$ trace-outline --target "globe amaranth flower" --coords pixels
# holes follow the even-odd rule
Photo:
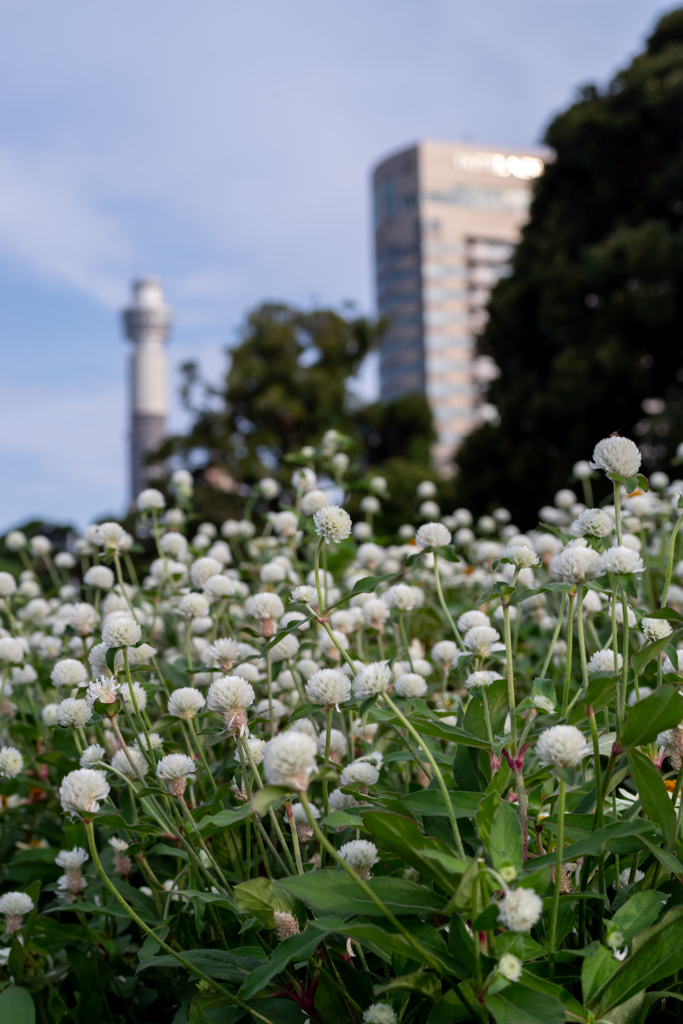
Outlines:
[[[351,691],[351,681],[341,670],[332,668],[318,670],[309,677],[305,687],[306,693],[312,703],[317,703],[326,708],[334,707],[339,711],[339,705],[349,698]]]
[[[88,859],[88,854],[83,848],[77,847],[71,850],[61,850],[55,859],[56,864],[65,869],[65,874],[58,879],[59,895],[66,898],[67,902],[72,903],[77,895],[85,888],[86,883],[81,871],[82,866]]]
[[[499,905],[498,921],[511,931],[520,932],[528,931],[539,921],[543,908],[543,901],[532,888],[518,888],[513,890],[509,890]]]
[[[617,574],[623,575],[643,572],[645,567],[641,557],[636,551],[623,545],[618,545],[608,549],[601,555],[601,559],[603,570]]]
[[[358,801],[350,794],[344,794],[339,787],[330,794],[328,803],[330,810],[334,811],[339,810],[346,810],[358,806]]]
[[[203,585],[204,593],[211,599],[221,599],[235,596],[238,591],[236,581],[231,578],[224,575],[213,575],[207,579]]]
[[[475,626],[468,630],[463,639],[464,645],[476,655],[482,657],[486,657],[493,651],[501,649],[500,639],[500,635],[497,630],[489,626]]]
[[[529,545],[520,543],[521,544],[512,544],[504,548],[501,556],[518,569],[528,568],[539,565],[541,560],[535,551]]]
[[[282,911],[275,909],[273,912],[274,927],[278,941],[281,942],[295,935],[300,933],[299,923],[294,915],[287,911]]]
[[[235,660],[239,657],[240,646],[236,641],[226,638],[219,638],[207,647],[202,654],[202,661],[206,664],[212,665],[216,667],[220,667],[223,672],[229,673]]]
[[[316,513],[323,508],[330,505],[330,500],[328,495],[323,490],[315,489],[306,493],[302,499],[301,504],[301,512],[305,515],[310,516]]]
[[[53,668],[50,677],[52,682],[57,688],[62,687],[77,688],[83,686],[87,679],[87,671],[83,663],[75,659],[68,658],[57,662]]]
[[[328,543],[337,543],[349,537],[351,533],[352,525],[351,517],[343,508],[333,505],[327,505],[314,513],[313,519],[316,533]]]
[[[24,893],[17,891],[13,891],[4,894],[0,899],[0,914],[5,915],[6,930],[10,935],[19,930],[22,926],[22,917],[26,914],[30,913],[34,908],[34,903],[31,897]]]
[[[436,522],[432,523],[427,523],[419,527],[415,536],[416,544],[421,548],[437,548],[446,546],[450,544],[452,539],[451,533],[445,525]]]
[[[121,696],[120,689],[120,685],[116,679],[112,676],[102,676],[89,684],[86,693],[85,700],[91,709],[97,701],[105,704],[114,704]]]
[[[57,712],[59,705],[55,703],[48,703],[41,709],[41,720],[48,726],[55,726],[57,723]]]
[[[603,510],[598,508],[586,509],[580,513],[573,523],[571,529],[574,534],[581,536],[590,536],[598,538],[603,538],[611,535],[615,529],[615,522],[612,516]]]
[[[191,720],[201,708],[205,705],[206,701],[204,697],[196,688],[190,687],[182,687],[173,691],[168,700],[167,709],[169,714],[184,720]]]
[[[223,716],[226,727],[232,732],[242,737],[246,733],[247,725],[246,708],[253,704],[255,697],[254,689],[249,682],[241,676],[236,675],[220,677],[212,682],[209,688],[207,696],[207,709],[218,712]]]
[[[95,528],[93,538],[94,542],[99,546],[108,550],[117,551],[126,545],[128,535],[124,528],[115,522],[111,521],[100,524]]]
[[[392,1007],[386,1003],[374,1003],[363,1013],[363,1024],[397,1024],[398,1019],[396,1014]]]
[[[406,612],[412,610],[415,606],[417,600],[414,588],[406,584],[396,584],[388,589],[384,597],[384,599],[388,605],[400,612]]]
[[[16,592],[17,586],[14,578],[9,572],[2,571],[0,574],[0,598],[4,598],[11,597]]]
[[[308,787],[310,775],[315,771],[317,747],[316,741],[310,736],[296,729],[290,729],[277,735],[266,744],[263,761],[266,778],[269,784],[283,786],[299,791],[305,791]]]
[[[358,760],[343,768],[340,777],[340,788],[356,784],[361,787],[361,791],[366,792],[368,787],[374,785],[379,779],[379,771],[375,766],[367,761]]]
[[[81,755],[79,763],[82,768],[93,768],[104,759],[106,753],[104,748],[98,744],[91,744],[85,749]]]
[[[646,638],[650,641],[656,641],[670,635],[673,631],[672,627],[668,620],[655,618],[643,617],[641,624],[641,628]]]
[[[592,469],[601,469],[606,473],[628,478],[637,474],[641,464],[642,456],[636,444],[630,439],[617,436],[603,439],[596,444],[590,465]]]
[[[24,659],[25,650],[20,640],[12,637],[0,637],[0,661],[7,663],[19,663]]]
[[[587,545],[585,541],[583,539],[572,542],[551,559],[551,570],[554,575],[571,583],[583,583],[590,579],[603,574],[605,570],[599,553]]]
[[[140,511],[156,510],[160,510],[164,509],[166,505],[166,501],[163,494],[158,490],[154,488],[148,488],[140,492],[137,497],[136,502],[137,506]]]
[[[517,957],[509,953],[502,955],[496,967],[498,973],[506,980],[512,982],[518,982],[522,973],[522,963]]]
[[[317,595],[314,587],[307,585],[296,586],[291,592],[290,599],[293,602],[298,602],[306,604],[309,604],[314,601]]]
[[[535,708],[544,713],[553,714],[555,709],[555,703],[552,699],[541,694],[537,694],[532,698],[532,702]]]
[[[362,700],[386,691],[391,682],[392,673],[387,661],[369,663],[362,667],[355,677],[353,687],[355,696]]]
[[[63,727],[71,727],[78,728],[84,726],[89,720],[92,714],[92,710],[85,699],[67,698],[58,705],[56,715],[59,725]]]
[[[246,739],[247,746],[249,749],[251,758],[256,766],[260,765],[263,761],[266,741],[251,736]]]
[[[578,728],[568,725],[555,725],[541,733],[535,749],[536,754],[542,765],[566,769],[578,766],[583,758],[590,754],[590,748],[583,734]]]
[[[617,673],[621,672],[623,665],[623,656],[618,652],[615,665],[615,657],[613,649],[604,649],[594,653],[589,660],[587,668],[589,672],[610,672]]]
[[[284,606],[279,596],[271,592],[261,592],[254,595],[247,600],[245,607],[247,615],[259,620],[261,634],[265,639],[274,636],[276,629],[276,622],[284,613]]]
[[[83,580],[84,584],[98,589],[107,590],[111,589],[114,585],[115,577],[113,572],[108,566],[100,565],[94,565],[89,568],[84,575]]]
[[[142,778],[149,772],[149,765],[142,751],[134,747],[129,747],[127,752],[123,749],[117,750],[112,759],[111,763],[112,769],[120,773],[129,779],[133,780]]]
[[[97,813],[100,808],[100,801],[105,800],[111,790],[103,771],[82,768],[71,772],[64,777],[60,786],[59,794],[63,810],[73,816],[89,816]]]
[[[133,681],[132,688],[135,701],[131,695],[131,688],[129,683],[122,684],[120,688],[120,697],[124,702],[129,713],[133,714],[138,713],[142,713],[145,709],[148,701],[147,693],[142,685],[138,681]]]
[[[457,626],[461,633],[465,633],[474,627],[489,626],[490,620],[488,615],[478,610],[474,610],[463,613],[458,619]]]
[[[339,851],[339,856],[354,869],[361,879],[366,880],[372,877],[370,871],[372,867],[379,859],[377,848],[374,843],[364,840],[353,840],[344,844]]]
[[[286,635],[276,644],[271,649],[271,658],[275,663],[288,660],[296,656],[300,646],[298,638],[292,633]]]
[[[419,698],[425,694],[427,690],[427,684],[423,676],[417,673],[407,672],[399,676],[396,681],[394,687],[394,692],[400,696],[409,699]]]
[[[13,778],[20,773],[23,768],[24,763],[22,754],[16,748],[9,746],[3,746],[0,750],[0,775],[6,778]]]
[[[138,622],[131,616],[124,613],[115,613],[107,617],[102,627],[102,640],[108,648],[131,647],[141,639],[141,628]]]
[[[494,682],[503,678],[500,674],[494,671],[487,671],[484,670],[471,673],[465,682],[465,686],[468,690],[489,686]]]
[[[208,614],[210,605],[207,597],[203,594],[192,592],[183,596],[178,605],[178,609],[185,618],[203,617]]]
[[[187,755],[179,753],[164,756],[158,763],[156,770],[157,777],[164,781],[168,792],[174,796],[179,797],[183,795],[186,787],[188,776],[196,772],[196,763]]]

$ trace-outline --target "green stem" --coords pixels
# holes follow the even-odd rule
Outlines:
[[[489,741],[492,746],[493,746],[494,741],[487,698],[486,693],[486,688],[485,686],[481,688],[485,722]]]
[[[503,605],[505,642],[506,650],[507,672],[508,706],[508,711],[510,716],[511,734],[511,744],[513,757],[517,755],[517,731],[514,674],[514,668],[510,622],[509,605],[506,600]]]
[[[196,748],[198,752],[207,776],[212,786],[214,794],[217,792],[217,786],[214,778],[209,766],[204,748],[199,739],[192,719],[187,719],[187,724],[193,739],[193,744]]]
[[[401,612],[399,615],[399,628],[403,644],[405,648],[410,667],[411,672],[414,672],[412,657],[409,646],[405,626],[405,616]]]
[[[567,593],[563,592],[561,598],[557,621],[556,625],[547,655],[541,670],[540,678],[545,678],[549,667],[550,663],[562,626],[564,609]]]
[[[661,599],[661,607],[665,608],[672,575],[675,556],[676,540],[678,531],[683,521],[683,512],[679,517],[673,528],[670,542],[669,553],[666,577]]]
[[[571,676],[573,645],[573,624],[574,610],[575,592],[571,591],[569,596],[567,644],[565,679],[563,693],[562,717],[566,719],[568,711],[569,689]]]
[[[565,791],[565,780],[560,780],[558,807],[558,820],[557,853],[555,875],[555,883],[552,910],[551,914],[550,945],[551,956],[556,950],[556,936],[559,911],[560,891],[562,872],[562,861],[564,838]]]
[[[285,803],[286,814],[290,828],[294,850],[298,875],[303,875],[304,873],[296,824],[291,803],[291,799]]]
[[[325,747],[324,764],[325,768],[329,767],[330,762],[329,758],[331,741],[332,717],[334,708],[330,706],[326,708],[326,734]],[[328,812],[328,782],[326,778],[323,781],[323,807],[324,811],[323,816],[327,818]]]

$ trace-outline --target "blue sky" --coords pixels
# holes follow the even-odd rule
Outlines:
[[[549,118],[570,101],[578,84],[605,80],[638,50],[657,17],[672,6],[647,0],[476,0],[346,0],[344,4],[320,0],[196,0],[118,0],[114,5],[82,0],[4,0],[0,16],[0,530],[37,515],[84,525],[98,514],[122,512],[126,501],[126,358],[118,317],[134,275],[160,274],[176,317],[168,354],[173,366],[196,357],[208,375],[218,376],[225,365],[224,347],[236,340],[244,312],[264,298],[337,304],[348,298],[370,312],[373,304],[368,173],[376,159],[421,137],[524,146],[537,143]],[[176,402],[171,424],[183,424]],[[374,387],[371,368],[361,386]]]

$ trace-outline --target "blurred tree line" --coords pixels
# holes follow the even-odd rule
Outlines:
[[[520,525],[533,525],[539,506],[571,481],[573,463],[590,457],[595,441],[616,431],[634,438],[643,451],[645,472],[667,467],[683,435],[683,10],[678,8],[660,20],[642,52],[602,90],[592,85],[582,89],[576,102],[552,121],[543,140],[556,154],[536,186],[529,221],[515,255],[511,275],[496,286],[489,307],[489,321],[479,341],[479,353],[492,356],[502,373],[488,388],[487,400],[496,405],[501,419],[497,426],[484,425],[469,436],[458,453],[458,501],[479,512],[504,503]]]

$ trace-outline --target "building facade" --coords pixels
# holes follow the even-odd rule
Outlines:
[[[496,411],[482,402],[482,390],[498,370],[489,358],[474,358],[475,339],[487,320],[485,309],[492,286],[508,271],[512,251],[527,218],[532,183],[542,172],[547,154],[537,151],[504,150],[476,145],[422,142],[381,161],[373,173],[377,312],[390,322],[379,349],[381,397],[385,402],[415,391],[425,395],[433,413],[438,440],[432,452],[436,466],[446,473],[463,437],[484,419],[496,417]]]
[[[168,368],[164,344],[171,324],[171,308],[165,303],[160,282],[153,277],[133,281],[133,303],[122,313],[125,336],[134,343],[130,363],[130,473],[131,499],[133,503],[140,492],[162,473],[162,467],[148,464],[148,456],[158,448],[164,439],[168,409]]]

